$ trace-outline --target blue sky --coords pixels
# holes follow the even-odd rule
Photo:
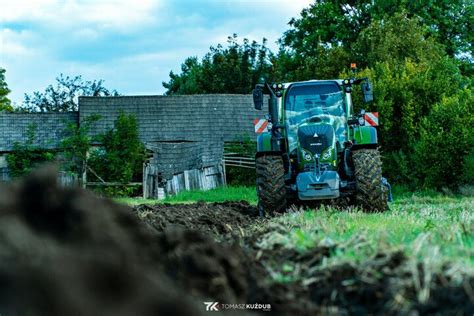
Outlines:
[[[293,17],[298,16],[302,9],[309,6],[311,0],[198,0],[193,1],[175,0],[90,0],[2,0],[0,15],[0,67],[7,69],[6,80],[11,90],[10,99],[17,103],[21,102],[25,93],[44,90],[61,73],[72,76],[81,74],[86,80],[104,79],[107,87],[128,95],[161,94],[166,90],[162,87],[162,81],[168,81],[170,70],[179,71],[181,64],[188,55],[201,57],[208,51],[210,46],[226,42],[227,36],[237,33],[241,39],[245,37],[260,42],[263,37],[268,38],[268,46],[274,50],[278,46],[274,43],[288,27],[287,23]]]

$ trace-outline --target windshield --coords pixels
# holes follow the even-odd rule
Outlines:
[[[333,125],[337,140],[341,143],[345,142],[346,132],[345,128],[346,122],[346,117],[344,108],[343,93],[337,82],[326,82],[324,83],[312,83],[294,86],[290,87],[286,95],[285,103],[286,121],[290,148],[290,152],[297,147],[296,140],[297,130],[300,125],[304,123],[313,123],[323,122]]]

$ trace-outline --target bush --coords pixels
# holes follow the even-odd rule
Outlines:
[[[474,139],[472,136],[474,133],[474,98],[470,90],[466,89],[454,96],[443,98],[441,102],[437,103],[431,112],[430,115],[423,119],[420,130],[420,138],[415,147],[415,153],[414,158],[417,171],[426,186],[431,187],[440,188],[446,186],[453,188],[465,182],[472,182],[472,148],[474,145]]]
[[[134,115],[129,115],[121,112],[114,124],[114,128],[105,133],[101,138],[103,148],[93,151],[90,156],[88,163],[95,172],[105,181],[128,183],[132,181],[142,181],[142,167],[145,156],[144,146],[139,139],[137,123]],[[104,190],[109,195],[117,195],[121,196],[135,194],[136,188],[126,186],[118,186],[116,187],[109,187]]]
[[[66,129],[67,137],[62,140],[61,145],[63,151],[64,161],[63,168],[68,171],[81,175],[85,172],[87,157],[90,147],[90,145],[93,140],[89,135],[90,128],[93,123],[100,119],[100,116],[96,115],[92,115],[83,119],[80,125],[73,123],[69,124]]]
[[[391,184],[403,184],[408,187],[413,189],[416,186],[417,182],[414,171],[413,164],[411,157],[401,150],[387,153],[383,153],[383,174],[390,179]]]
[[[226,181],[228,185],[235,186],[255,186],[256,182],[256,171],[253,167],[252,169],[249,168],[235,167],[227,166],[226,169]]]
[[[466,184],[470,185],[474,185],[474,149],[472,148],[471,148],[468,154],[464,157],[462,175],[463,173],[463,182]]]
[[[33,124],[28,126],[27,135],[27,141],[23,144],[16,142],[13,147],[13,152],[7,155],[7,160],[10,176],[14,178],[27,174],[40,164],[46,162],[54,160],[55,156],[53,152],[36,146],[34,144],[37,125]]]

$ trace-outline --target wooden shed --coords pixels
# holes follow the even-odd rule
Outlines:
[[[198,189],[205,190],[214,188],[225,183],[225,172],[223,164],[223,141],[158,141],[146,143],[146,148],[153,155],[144,163],[143,176],[143,197],[161,199],[169,195],[173,195],[184,190],[194,190]]]

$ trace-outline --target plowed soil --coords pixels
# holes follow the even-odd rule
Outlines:
[[[402,252],[383,253],[368,259],[360,266],[344,264],[322,269],[322,262],[336,250],[337,245],[319,246],[304,253],[279,247],[263,247],[261,241],[268,232],[279,228],[271,225],[271,220],[258,218],[256,209],[245,202],[207,203],[176,205],[141,205],[132,209],[95,196],[84,190],[58,188],[53,170],[42,169],[23,181],[12,186],[0,188],[0,315],[196,315],[207,314],[203,302],[218,302],[222,304],[258,303],[271,305],[271,312],[283,315],[296,315],[435,314],[472,315],[474,311],[474,279],[466,279],[463,286],[455,286],[443,275],[435,275],[430,297],[422,302],[418,298],[411,271],[406,268],[406,258]],[[289,261],[298,263],[301,279],[282,282],[275,280],[271,270]],[[418,272],[421,276],[424,270],[420,267]],[[238,313],[252,313],[247,310]]]

